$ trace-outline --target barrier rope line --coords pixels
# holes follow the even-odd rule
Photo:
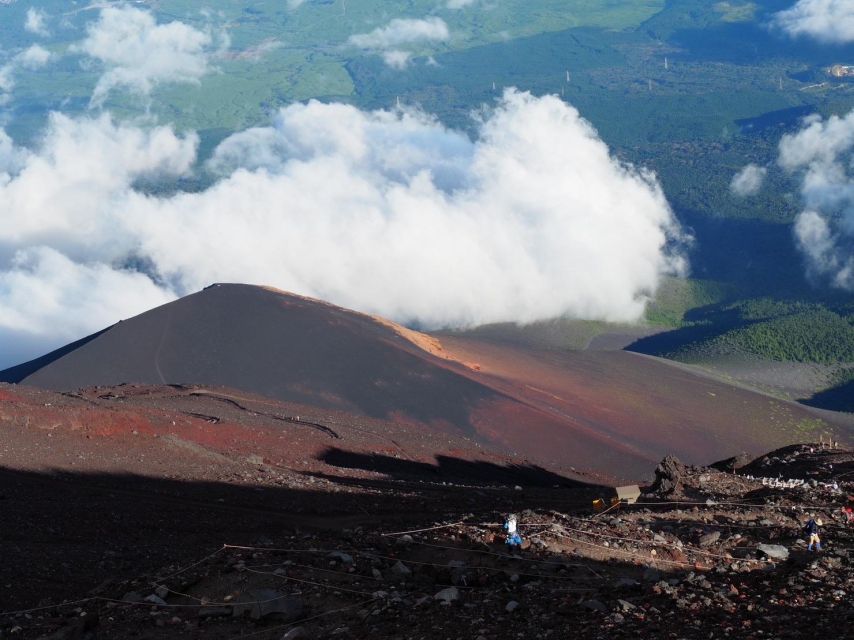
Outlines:
[[[269,575],[283,580],[306,584],[331,589],[335,591],[341,591],[363,595],[373,595],[372,593],[360,590],[356,590],[348,588],[297,578],[272,572],[260,571],[254,569],[246,568],[246,571],[260,575]]]
[[[664,501],[662,502],[647,502],[619,503],[623,506],[661,506],[684,505],[713,507],[728,506],[737,506],[754,508],[781,509],[795,509],[800,508],[808,510],[829,510],[837,509],[838,505],[818,505],[802,504],[798,503],[790,505],[774,505],[754,503],[736,502],[724,502],[714,501],[711,503],[706,502],[684,501]]]
[[[0,612],[0,617],[22,615],[35,612],[58,608],[61,607],[72,606],[89,602],[97,599],[93,596],[77,600],[60,603],[60,604],[44,606],[21,610],[13,611]]]
[[[223,552],[226,548],[224,544],[222,547],[198,561],[164,577],[159,577],[155,578],[155,581],[159,582],[168,580],[177,576],[207,561]]]
[[[577,544],[584,544],[605,550],[610,553],[620,553],[625,555],[643,560],[650,563],[661,563],[670,564],[678,566],[693,567],[694,563],[662,559],[645,555],[639,553],[621,549],[617,549],[575,538],[564,534],[554,533],[555,536],[570,540]]]

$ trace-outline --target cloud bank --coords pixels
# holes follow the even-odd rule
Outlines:
[[[42,351],[219,280],[270,285],[423,326],[462,326],[499,321],[525,322],[567,314],[583,318],[624,321],[638,318],[663,274],[684,270],[684,260],[673,247],[681,232],[653,175],[618,162],[578,112],[555,97],[536,97],[510,90],[481,122],[475,141],[418,111],[361,111],[351,106],[313,102],[282,108],[271,126],[241,131],[222,142],[208,164],[217,179],[204,191],[155,198],[136,186],[154,178],[186,175],[193,170],[198,140],[163,127],[146,130],[116,123],[108,117],[74,119],[54,114],[39,149],[24,151],[0,136],[0,209],[8,213],[0,232],[0,344],[39,344]]]
[[[825,120],[817,116],[808,118],[799,132],[784,136],[780,141],[778,163],[784,170],[801,175],[801,192],[805,208],[796,220],[794,231],[798,245],[805,255],[809,272],[813,277],[828,280],[835,287],[854,291],[854,109],[844,117],[832,116]]]
[[[793,7],[774,15],[774,24],[793,37],[806,36],[826,43],[843,44],[854,42],[854,2],[850,0],[799,0]]]
[[[105,69],[95,88],[92,98],[92,105],[101,106],[111,91],[122,88],[147,97],[157,85],[163,83],[197,83],[210,69],[209,65],[214,39],[210,31],[201,31],[179,21],[158,25],[155,18],[150,12],[127,6],[101,8],[98,20],[88,26],[86,38],[72,49],[101,63]]]

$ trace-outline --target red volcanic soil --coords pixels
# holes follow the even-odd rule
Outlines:
[[[572,467],[622,479],[643,478],[664,454],[674,454],[689,462],[706,463],[739,451],[763,451],[806,439],[809,429],[832,430],[807,409],[705,378],[654,359],[623,352],[554,352],[417,333],[391,323],[313,300],[254,286],[222,284],[145,313],[34,361],[0,373],[1,380],[60,391],[91,389],[77,396],[63,395],[23,411],[6,389],[0,407],[7,420],[25,420],[40,429],[53,421],[91,438],[109,436],[135,450],[146,437],[179,448],[190,459],[252,455],[288,468],[329,462],[334,467],[380,468],[384,461],[340,453],[379,453],[419,463],[432,462],[436,455],[465,459],[484,458],[538,465],[565,473]],[[148,387],[90,390],[98,385],[112,387],[124,382]],[[166,384],[194,386],[169,389]]]
[[[668,451],[691,463],[703,463],[728,451],[756,452],[800,441],[823,432],[837,434],[845,442],[849,434],[842,419],[837,425],[827,424],[809,409],[795,403],[782,401],[689,371],[660,359],[623,351],[557,351],[522,348],[455,337],[441,337],[446,354],[468,362],[478,362],[479,368],[468,375],[522,404],[562,424],[557,428],[543,420],[538,430],[548,436],[530,440],[527,430],[504,428],[490,434],[491,438],[536,459],[560,456],[577,460],[574,450],[598,468],[635,473],[632,459],[647,459],[646,469]],[[494,410],[511,416],[511,408],[494,404],[483,407],[484,414]]]

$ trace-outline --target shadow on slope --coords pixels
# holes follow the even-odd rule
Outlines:
[[[588,487],[574,481],[577,492],[500,489],[446,486],[417,483],[387,483],[382,485],[354,478],[336,478],[337,486],[300,475],[290,479],[291,486],[267,486],[103,473],[56,472],[46,473],[0,467],[0,542],[4,550],[4,561],[0,565],[0,610],[10,610],[95,595],[123,596],[113,592],[121,581],[156,572],[166,566],[189,564],[227,544],[256,545],[282,540],[285,534],[308,530],[341,537],[341,529],[367,525],[379,531],[411,528],[441,520],[448,512],[481,514],[529,508],[566,508],[568,501],[578,506],[589,505]],[[468,477],[488,471],[502,472],[499,467],[445,459],[442,464]],[[524,483],[528,475],[510,469],[499,480]],[[409,469],[417,474],[425,469],[416,465]],[[435,474],[428,471],[427,480],[435,480]]]
[[[851,413],[854,412],[854,377],[852,379],[826,390],[820,392],[807,399],[801,400],[802,404],[822,409]]]
[[[379,472],[399,480],[408,480],[429,478],[434,481],[462,481],[514,486],[518,484],[527,486],[580,488],[592,486],[565,477],[535,465],[527,464],[501,465],[484,461],[472,461],[441,455],[436,456],[436,465],[378,454],[368,454],[348,451],[336,448],[331,448],[318,458],[329,465],[341,468]]]

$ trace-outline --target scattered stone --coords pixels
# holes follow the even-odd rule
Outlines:
[[[141,594],[135,591],[132,591],[125,594],[122,598],[122,602],[131,603],[140,603],[145,601],[145,597]]]
[[[634,604],[622,599],[618,599],[617,602],[618,605],[622,611],[627,612],[633,610],[637,608]]]
[[[295,627],[287,632],[282,636],[280,640],[307,640],[309,636],[306,630],[302,627]]]
[[[705,548],[709,547],[713,545],[720,539],[721,535],[720,531],[713,531],[700,536],[698,543],[701,548]]]
[[[660,580],[661,574],[658,570],[652,567],[645,568],[643,575],[643,580],[646,582],[656,582]]]
[[[342,564],[353,564],[354,561],[352,556],[346,553],[338,551],[335,551],[328,554],[327,557]]]
[[[512,613],[514,611],[520,606],[518,602],[514,600],[508,602],[505,608],[505,609],[508,613]]]
[[[601,612],[605,612],[609,609],[601,602],[594,599],[583,601],[581,606],[588,609]]]
[[[400,560],[394,565],[392,566],[390,570],[395,576],[400,577],[407,577],[411,575],[412,571],[404,564]]]
[[[273,617],[287,621],[299,618],[302,614],[304,608],[301,600],[294,596],[288,595],[269,589],[255,589],[247,592],[241,596],[233,606],[231,614],[235,617],[241,617],[248,613],[251,619],[258,620],[268,617]]]
[[[447,603],[450,603],[459,600],[459,590],[455,587],[449,587],[440,591],[434,595],[434,599]]]

